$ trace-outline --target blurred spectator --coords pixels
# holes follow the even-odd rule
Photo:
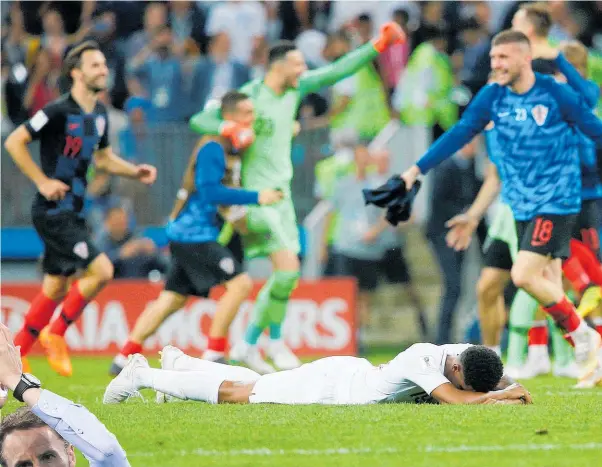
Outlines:
[[[445,238],[448,230],[445,224],[448,220],[464,211],[473,201],[478,191],[478,187],[475,175],[473,160],[476,154],[477,137],[452,157],[434,169],[431,179],[432,191],[430,201],[429,216],[426,226],[426,236],[432,248],[442,274],[443,288],[439,306],[439,322],[437,336],[435,341],[437,345],[450,343],[456,309],[462,293],[462,267],[465,256],[465,251],[457,251],[448,247]]]
[[[363,329],[370,324],[370,304],[373,293],[378,286],[380,262],[387,248],[387,244],[380,241],[381,235],[390,226],[384,219],[382,210],[369,206],[365,206],[363,198],[362,189],[371,189],[377,187],[378,179],[368,172],[368,168],[371,163],[371,155],[364,146],[357,146],[354,152],[355,172],[344,177],[337,183],[333,193],[332,201],[334,208],[338,214],[338,219],[334,236],[333,250],[337,257],[337,271],[340,275],[357,277],[359,286],[358,305],[360,325]]]
[[[334,154],[318,162],[315,167],[315,181],[314,194],[317,199],[332,202],[335,190],[340,180],[355,171],[354,162],[354,149],[359,143],[358,134],[352,129],[344,129],[335,132],[331,132],[330,139]],[[323,275],[328,276],[337,276],[337,259],[333,247],[338,218],[338,214],[335,209],[331,209],[326,222],[320,254],[320,261],[323,266]]]
[[[151,101],[153,109],[152,115],[157,123],[176,122],[183,119],[188,106],[183,106],[181,89],[182,85],[182,68],[180,59],[174,55],[171,29],[167,26],[161,26],[156,32],[150,43],[137,54],[128,65],[129,72],[133,78],[137,79],[140,87],[143,91],[143,95]]]
[[[8,28],[3,27],[2,54],[2,66],[6,67],[6,79],[3,91],[6,101],[6,112],[13,124],[17,126],[24,122],[29,116],[23,105],[23,101],[27,88],[27,82],[30,71],[34,64],[40,45],[39,38],[27,34],[24,27],[24,16],[18,5],[13,4],[11,8],[7,23]],[[8,29],[8,34],[4,38],[4,32]]]
[[[278,5],[278,14],[281,25],[281,31],[280,39],[287,40],[295,40],[296,37],[303,32],[313,28],[315,16],[321,5],[318,5],[318,2],[313,2],[306,0],[297,0],[293,1],[281,1]]]
[[[154,270],[165,271],[165,264],[152,240],[131,231],[128,225],[128,215],[124,207],[118,206],[108,210],[104,224],[104,229],[97,241],[98,246],[109,258],[115,266],[115,278],[140,278],[147,277],[150,272]]]
[[[578,36],[581,30],[580,26],[575,19],[569,12],[569,5],[564,1],[553,0],[548,2],[546,5],[552,17],[553,23],[549,33],[550,40],[551,39],[558,42],[571,40]]]
[[[235,61],[231,57],[231,48],[230,39],[227,33],[223,32],[211,37],[208,56],[200,60],[195,69],[192,87],[192,93],[190,115],[202,109],[209,100],[219,100],[227,92],[232,89],[237,89],[250,80],[250,72],[247,66]]]
[[[379,236],[373,241],[380,243],[385,251],[381,258],[378,271],[386,283],[400,286],[408,298],[411,305],[414,310],[418,327],[422,339],[427,340],[429,334],[425,308],[417,288],[413,280],[410,268],[404,253],[404,242],[398,229],[386,224]],[[383,150],[372,152],[372,159],[376,167],[376,172],[374,176],[374,186],[384,185],[391,174],[389,153]]]
[[[303,53],[309,69],[314,69],[327,64],[323,52],[328,40],[326,35],[322,32],[314,29],[310,29],[301,33],[296,39],[295,43],[298,49]]]
[[[462,22],[460,37],[462,46],[461,51],[456,52],[455,56],[460,58],[460,66],[457,76],[458,80],[470,90],[472,95],[475,95],[487,82],[490,69],[489,48],[490,50],[490,40],[488,35],[482,24],[475,18],[470,18]]]
[[[147,5],[144,11],[144,24],[143,29],[132,34],[127,41],[125,54],[128,61],[132,59],[146,47],[152,40],[157,30],[161,27],[167,24],[167,9],[164,4],[152,2]]]
[[[55,9],[50,8],[43,14],[42,19],[43,33],[42,31],[41,42],[42,47],[49,51],[51,55],[51,59],[58,65],[60,66],[65,52],[68,46],[75,41],[75,37],[69,37],[65,31],[63,19],[59,11]]]
[[[265,8],[257,1],[248,1],[231,0],[214,5],[210,11],[207,22],[206,31],[207,36],[214,36],[221,32],[226,32],[232,41],[232,58],[241,63],[248,64],[255,49],[259,47],[267,32],[267,20]]]
[[[116,37],[116,14],[112,11],[106,11],[97,17],[90,30],[90,38],[97,41],[106,59],[109,72],[107,87],[109,91],[112,104],[116,107],[122,108],[128,93],[125,78],[125,55],[124,51],[125,43]]]
[[[445,39],[445,48],[440,52],[447,53],[448,25],[443,16],[443,12],[444,2],[438,1],[427,1],[425,2],[420,2],[421,12],[421,16],[420,25],[413,35],[412,46],[414,50],[424,42],[432,40],[433,35],[433,31],[438,31],[443,39]]]
[[[104,0],[97,5],[97,12],[110,11],[115,13],[117,20],[117,31],[116,35],[123,40],[130,38],[133,34],[143,28],[143,18],[146,5],[154,3],[132,0]]]
[[[171,0],[169,17],[173,34],[174,42],[174,48],[176,55],[183,56],[185,55],[194,56],[206,51],[207,45],[207,37],[205,34],[205,27],[206,19],[204,13],[192,1],[176,0]]]
[[[394,44],[379,55],[378,61],[381,74],[385,86],[390,96],[392,96],[396,86],[399,81],[401,74],[407,63],[409,55],[410,45],[410,32],[408,28],[409,16],[408,12],[403,9],[396,9],[393,14],[393,19],[404,31],[408,38],[408,42],[401,44]]]
[[[445,52],[447,45],[445,31],[434,28],[423,28],[422,35],[424,42],[417,47],[413,51],[393,97],[393,105],[400,113],[400,119],[406,125],[426,128],[431,134],[432,141],[436,139],[456,122],[458,112],[457,107],[451,100],[450,96],[454,82],[454,76],[449,58]]]
[[[32,116],[50,102],[58,97],[59,93],[58,88],[58,80],[60,76],[60,70],[52,59],[51,53],[47,49],[43,49],[38,52],[36,61],[29,78],[27,88],[23,102],[23,106],[31,117]]]
[[[390,120],[386,94],[381,80],[373,64],[369,63],[360,69],[356,74],[338,82],[332,86],[332,97],[330,109],[325,117],[314,124],[328,123],[333,131],[345,128],[351,128],[358,133],[361,141],[368,142],[374,138],[387,124]],[[350,51],[351,43],[347,35],[343,33],[336,33],[329,37],[324,53],[325,57],[330,61],[335,61]],[[364,30],[359,33],[365,37],[368,33],[368,26],[364,26]]]

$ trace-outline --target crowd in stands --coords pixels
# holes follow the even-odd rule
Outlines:
[[[371,153],[365,147],[393,118],[405,125],[422,129],[411,139],[424,139],[427,144],[455,123],[463,107],[487,81],[490,69],[488,56],[492,35],[510,26],[512,17],[522,2],[510,1],[251,1],[168,1],[2,2],[2,135],[21,123],[63,92],[62,60],[68,50],[83,39],[97,40],[106,56],[110,72],[110,85],[101,98],[110,111],[111,144],[125,157],[143,158],[139,136],[165,125],[185,125],[190,116],[231,89],[264,74],[269,46],[280,40],[293,40],[304,54],[310,68],[324,66],[371,39],[385,21],[395,20],[407,33],[409,42],[392,47],[371,65],[329,89],[307,96],[298,111],[302,130],[330,127],[331,154],[316,167],[316,198],[329,201],[335,207],[322,252],[326,274],[350,274],[360,278],[360,304],[365,313],[378,277],[404,285],[417,310],[422,306],[412,283],[409,268],[392,268],[390,263],[404,264],[403,235],[380,222],[375,213],[358,209],[359,199],[345,194],[378,184],[389,175],[390,159],[397,155],[383,152]],[[89,219],[101,246],[117,264],[116,277],[134,277],[165,268],[165,260],[151,240],[139,236],[127,187],[114,187],[115,182],[102,174],[91,174]],[[602,2],[549,1],[549,6],[554,22],[550,36],[552,40],[578,39],[592,50],[602,51]],[[474,182],[470,192],[456,193],[460,211],[478,189],[478,173],[471,155],[455,159],[464,179]],[[446,219],[433,219],[439,211],[432,211],[427,234],[437,256],[447,254],[432,232]]]

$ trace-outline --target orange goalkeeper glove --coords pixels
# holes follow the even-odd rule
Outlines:
[[[383,25],[380,30],[380,35],[373,41],[373,45],[376,50],[381,53],[387,48],[392,45],[397,44],[402,44],[406,42],[407,38],[405,33],[402,29],[397,23],[393,22],[388,22]]]
[[[245,149],[252,144],[255,138],[255,134],[252,128],[244,126],[232,121],[224,121],[220,127],[220,135],[221,135],[229,139],[236,150],[240,150]]]

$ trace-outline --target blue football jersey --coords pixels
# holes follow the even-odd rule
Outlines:
[[[529,220],[540,214],[570,215],[578,213],[581,205],[581,173],[579,153],[580,138],[576,127],[593,140],[598,146],[602,146],[602,124],[582,98],[567,85],[556,82],[553,78],[535,73],[536,80],[531,89],[523,94],[514,93],[510,88],[494,84],[484,87],[475,97],[464,113],[460,121],[440,138],[417,163],[423,174],[466,144],[489,124],[493,125],[488,141],[490,156],[497,166],[502,183],[502,198],[512,209],[516,220],[522,221]]]

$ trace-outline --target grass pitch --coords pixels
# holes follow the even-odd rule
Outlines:
[[[573,380],[545,377],[525,382],[534,397],[534,405],[525,407],[481,406],[384,405],[355,407],[295,407],[260,405],[238,406],[215,406],[191,401],[160,405],[154,403],[154,391],[142,391],[147,401],[136,400],[116,406],[103,406],[101,400],[108,378],[109,358],[74,359],[74,377],[67,379],[56,376],[48,368],[44,359],[31,359],[34,373],[41,378],[45,387],[86,406],[118,437],[133,467],[263,466],[292,467],[368,466],[447,467],[562,467],[593,467],[602,464],[602,389],[572,390]],[[381,354],[369,358],[376,363],[386,362],[393,355]],[[15,410],[19,404],[12,398],[3,413]],[[88,464],[78,453],[78,466]],[[158,367],[157,358],[151,358],[150,365]]]

